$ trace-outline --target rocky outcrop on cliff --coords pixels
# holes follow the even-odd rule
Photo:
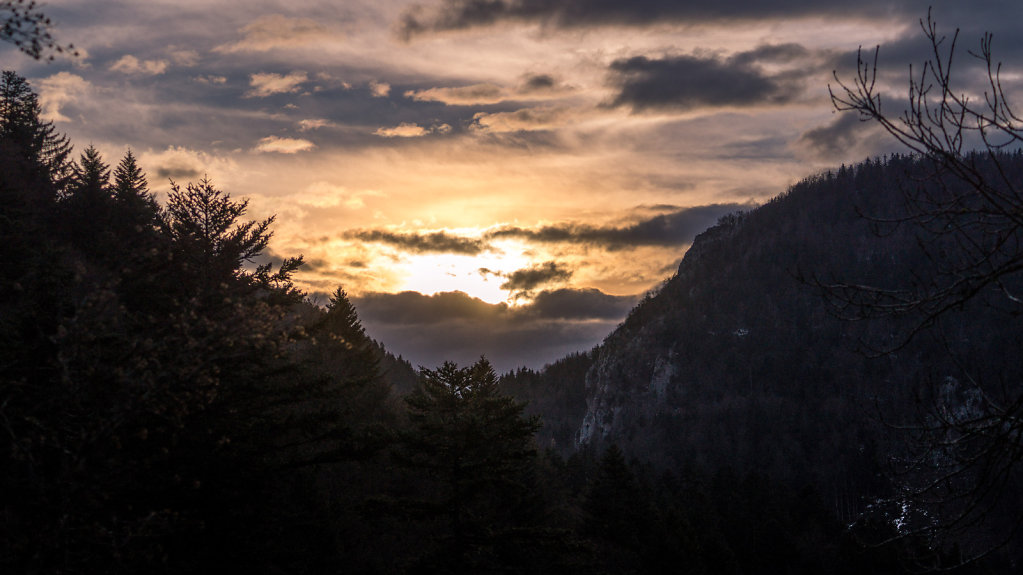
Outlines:
[[[746,213],[728,216],[695,239],[674,276],[635,308],[625,322],[596,349],[585,380],[587,407],[576,436],[578,446],[615,443],[631,454],[667,466],[699,465],[754,470],[787,479],[833,484],[839,499],[875,480],[885,453],[896,452],[879,414],[900,416],[921,408],[915,402],[922,383],[943,381],[963,369],[946,343],[922,337],[895,353],[872,358],[867,346],[892,341],[901,326],[893,322],[847,321],[837,318],[813,278],[857,278],[873,284],[898,284],[921,273],[929,264],[912,229],[881,229],[862,214],[892,214],[901,206],[901,181],[920,181],[916,171],[926,169],[913,159],[894,158],[812,177],[767,204]],[[984,324],[982,311],[974,310],[956,324],[955,351],[992,355],[981,347],[991,331],[1009,329],[1005,323]],[[983,363],[985,370],[1008,369],[1004,360],[993,356]]]

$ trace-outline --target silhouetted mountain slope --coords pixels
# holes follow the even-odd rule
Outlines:
[[[872,353],[904,339],[921,318],[910,317],[851,321],[840,318],[817,282],[845,281],[892,288],[926,283],[935,272],[934,253],[944,253],[943,239],[911,225],[883,223],[906,215],[905,192],[915,186],[938,186],[926,161],[897,156],[813,176],[757,209],[727,216],[698,236],[673,277],[635,308],[624,323],[587,357],[592,364],[585,375],[586,409],[581,420],[566,411],[552,411],[547,400],[539,400],[546,418],[558,413],[579,427],[576,443],[598,446],[616,443],[627,453],[669,468],[736,469],[742,472],[756,471],[792,485],[816,484],[839,516],[850,518],[861,509],[864,496],[886,491],[885,474],[907,450],[908,434],[895,432],[883,422],[906,423],[925,417],[936,381],[958,388],[973,378],[1018,382],[1020,369],[1003,351],[1018,348],[1020,328],[997,309],[997,297],[981,297],[966,309],[954,310],[891,354]],[[582,383],[558,378],[555,394]],[[1004,159],[1013,170],[1023,167],[1019,155]],[[547,425],[565,427],[564,419]]]
[[[594,355],[591,351],[573,354],[547,365],[540,371],[523,368],[503,375],[500,380],[502,391],[514,396],[519,400],[527,402],[526,415],[540,415],[543,425],[536,437],[538,446],[545,449],[551,448],[563,453],[568,453],[573,449],[580,424],[586,412],[586,400],[585,377],[593,362]]]

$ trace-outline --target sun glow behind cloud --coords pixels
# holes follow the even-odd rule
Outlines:
[[[525,244],[516,240],[496,241],[493,249],[470,255],[446,253],[405,255],[392,266],[402,280],[394,287],[394,291],[416,291],[428,295],[444,292],[460,291],[489,303],[513,302],[510,291],[500,286],[504,283],[503,276],[528,266],[533,261]]]

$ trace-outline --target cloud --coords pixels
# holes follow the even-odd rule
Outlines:
[[[149,60],[141,61],[133,55],[125,55],[111,65],[109,69],[113,71],[129,74],[159,75],[165,73],[169,65],[166,60]]]
[[[299,131],[305,132],[322,128],[334,126],[334,124],[329,120],[321,118],[316,118],[312,119],[304,119],[299,121]]]
[[[839,115],[830,123],[803,133],[795,144],[796,147],[802,149],[815,158],[825,160],[841,159],[848,156],[850,151],[863,149],[866,155],[878,147],[881,129],[874,123],[864,123],[856,113],[844,113]]]
[[[521,91],[528,93],[533,92],[546,92],[555,89],[556,85],[556,81],[552,76],[545,74],[529,75],[522,84]]]
[[[243,37],[239,41],[214,48],[215,52],[231,53],[251,51],[263,52],[275,49],[299,47],[316,42],[327,35],[327,30],[317,21],[307,18],[291,18],[277,14],[260,17],[243,27],[240,31]]]
[[[298,91],[303,83],[307,82],[308,78],[307,73],[299,71],[290,73],[286,75],[282,75],[274,73],[255,73],[250,75],[250,85],[252,89],[246,93],[246,97],[266,97],[274,94],[283,93],[293,93]]]
[[[187,67],[192,67],[197,65],[200,60],[200,54],[195,50],[172,48],[168,54],[174,63],[180,66]]]
[[[384,195],[379,192],[371,190],[366,190],[358,192],[352,192],[343,186],[339,186],[325,181],[319,181],[311,184],[291,197],[298,203],[318,208],[328,208],[343,205],[348,209],[354,210],[365,207],[364,198],[374,196],[378,197]]]
[[[420,137],[435,133],[442,134],[449,133],[452,129],[451,125],[445,124],[436,125],[426,128],[414,123],[404,122],[393,128],[380,128],[373,132],[375,135],[387,138],[396,138],[394,137],[407,138]]]
[[[228,79],[224,76],[210,75],[200,75],[193,78],[195,82],[202,84],[211,85],[225,85]]]
[[[507,281],[500,286],[503,289],[514,291],[531,291],[539,286],[568,280],[572,275],[572,270],[567,269],[552,260],[542,264],[528,268],[517,270],[507,275]]]
[[[433,88],[417,91],[406,91],[404,96],[417,101],[427,101],[440,102],[450,105],[466,106],[498,103],[506,99],[507,93],[504,87],[491,83],[481,83],[458,87]]]
[[[907,2],[896,7],[882,0],[866,0],[854,3],[821,2],[817,0],[788,0],[781,2],[766,2],[755,0],[722,0],[714,2],[702,2],[671,0],[634,0],[627,2],[581,0],[491,0],[484,2],[473,0],[440,0],[429,5],[415,4],[404,12],[399,23],[399,34],[406,39],[425,33],[496,25],[503,22],[539,23],[548,26],[567,28],[608,25],[639,26],[672,22],[687,24],[714,22],[730,22],[781,18],[788,19],[811,16],[874,18],[900,12],[902,16],[918,17],[928,4],[921,2]]]
[[[564,124],[566,116],[570,115],[566,109],[542,108],[526,108],[510,112],[487,113],[481,112],[474,115],[472,126],[475,130],[493,133],[504,133],[524,131],[536,131],[556,129]]]
[[[512,88],[489,82],[453,87],[437,87],[420,90],[409,90],[404,93],[404,97],[423,102],[437,102],[455,106],[490,105],[512,100],[534,100],[555,97],[571,91],[571,87],[561,86],[553,76],[546,74],[531,74],[524,77],[516,87]]]
[[[722,215],[751,207],[745,204],[715,204],[677,209],[668,213],[658,214],[633,224],[618,227],[568,223],[531,228],[508,226],[493,228],[476,237],[457,236],[444,231],[403,233],[378,229],[358,229],[345,232],[343,238],[382,243],[415,253],[448,253],[474,255],[492,250],[491,240],[513,237],[540,243],[582,244],[612,250],[619,250],[645,246],[681,246],[691,243],[695,235],[714,225]],[[504,276],[508,280],[503,289],[529,290],[551,281],[568,279],[573,272],[554,262],[547,262],[536,267],[523,269]],[[483,268],[480,273],[500,275]]]
[[[231,171],[233,166],[231,161],[204,152],[176,146],[172,146],[161,152],[147,152],[140,155],[140,163],[148,173],[153,174],[160,180],[192,180],[201,176],[205,173],[222,173]]]
[[[617,296],[604,293],[596,289],[566,289],[545,290],[536,295],[531,305],[526,308],[529,313],[538,317],[562,319],[596,319],[619,320],[625,317],[639,300],[639,295]]]
[[[722,58],[714,56],[682,55],[651,58],[640,56],[614,61],[610,66],[610,83],[618,90],[610,106],[626,106],[637,112],[651,110],[687,110],[704,107],[717,107],[785,104],[794,101],[802,92],[804,78],[820,72],[820,66],[807,64],[808,51],[797,45],[788,44],[779,46],[768,46]],[[799,68],[781,72],[767,73],[758,65],[764,62],[779,64],[798,62]]]
[[[80,76],[63,71],[35,82],[39,90],[39,103],[41,110],[40,116],[43,120],[55,122],[67,122],[71,119],[63,115],[61,109],[67,104],[74,102],[81,96],[89,92],[92,87],[90,83]]]
[[[511,226],[499,228],[488,233],[488,238],[515,237],[542,243],[578,243],[602,247],[609,250],[617,250],[643,246],[679,246],[691,243],[695,235],[715,224],[718,218],[733,211],[750,208],[742,204],[713,204],[681,209],[670,213],[657,215],[634,224],[618,227],[570,223],[545,226],[533,229]]]
[[[394,294],[378,293],[367,294],[357,298],[359,316],[365,319],[380,322],[412,325],[433,324],[456,320],[489,321],[508,314],[509,306],[503,303],[491,304],[462,292],[444,292],[433,295],[424,295],[418,292],[407,291]]]
[[[386,138],[401,137],[405,138],[414,137],[419,137],[427,135],[430,132],[425,128],[413,123],[402,123],[397,126],[392,128],[379,128],[373,133]]]
[[[391,88],[390,84],[382,82],[370,82],[369,86],[371,93],[374,97],[383,98],[388,96],[390,92]]]
[[[429,295],[414,292],[365,294],[351,299],[363,324],[370,336],[384,342],[390,351],[403,356],[415,365],[436,366],[446,359],[466,364],[485,354],[500,372],[523,366],[537,368],[573,352],[587,350],[597,344],[623,319],[638,300],[638,296],[613,296],[594,289],[542,291],[533,302],[513,307],[503,303],[491,304],[461,292],[445,292]]]
[[[489,246],[482,240],[451,235],[444,231],[425,233],[398,233],[381,230],[350,230],[343,235],[348,239],[356,239],[367,242],[383,243],[416,253],[449,253],[475,255],[486,251]]]
[[[316,145],[312,142],[304,139],[279,137],[270,135],[261,139],[255,149],[256,151],[261,152],[289,154],[293,154],[313,149]]]

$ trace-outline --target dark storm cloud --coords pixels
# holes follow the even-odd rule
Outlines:
[[[546,74],[528,76],[523,84],[523,91],[529,92],[549,90],[555,87],[556,83],[555,79],[551,76]]]
[[[490,304],[461,292],[451,292],[426,295],[411,291],[395,294],[375,293],[351,298],[362,322],[370,336],[383,342],[389,350],[406,358],[415,365],[434,366],[447,359],[466,364],[485,354],[500,372],[523,366],[537,368],[572,352],[586,350],[597,344],[623,319],[638,300],[637,296],[613,296],[594,289],[560,289],[540,292],[534,301],[523,306],[511,307],[505,304]]]
[[[864,123],[856,113],[844,113],[839,115],[829,124],[805,132],[797,142],[797,146],[801,147],[817,158],[824,159],[841,158],[851,150],[858,148],[864,140],[878,134],[878,129],[874,123]]]
[[[638,302],[638,296],[616,296],[604,293],[596,289],[571,289],[546,290],[539,293],[529,307],[529,312],[543,318],[574,319],[596,319],[619,320],[627,315],[628,311]]]
[[[796,45],[764,47],[725,58],[684,55],[656,59],[640,56],[615,61],[610,66],[610,82],[619,91],[612,101],[611,106],[628,106],[634,111],[657,109],[670,109],[685,110],[702,107],[742,106],[762,104],[784,104],[797,98],[802,91],[804,78],[819,73],[819,66],[802,67],[798,70],[770,75],[761,70],[758,64],[767,61],[789,62],[796,59],[805,59],[806,49]]]
[[[758,47],[754,50],[738,53],[728,59],[728,63],[734,66],[747,66],[767,62],[790,62],[811,57],[812,53],[804,46],[794,43],[763,45]]]
[[[575,352],[588,350],[601,342],[614,328],[620,320],[575,322],[560,320],[546,320],[527,323],[509,323],[498,325],[479,322],[455,321],[429,326],[411,326],[399,324],[378,324],[371,321],[362,321],[369,336],[384,343],[389,351],[404,358],[416,366],[435,367],[448,360],[464,365],[470,364],[484,354],[500,374],[522,367],[537,369]]]
[[[369,242],[385,243],[409,251],[417,253],[450,253],[472,255],[480,254],[488,248],[482,240],[449,235],[445,232],[419,233],[395,233],[382,230],[353,230],[343,234],[346,239],[356,239]]]
[[[482,322],[496,326],[507,323],[529,323],[541,319],[598,320],[623,318],[638,300],[638,296],[617,296],[604,293],[597,289],[564,289],[539,291],[533,300],[523,305],[512,307],[504,303],[492,304],[459,291],[426,295],[412,291],[396,293],[369,293],[351,299],[357,306],[360,319],[377,324],[404,324],[418,326],[463,321]]]
[[[620,227],[605,227],[580,224],[570,224],[546,226],[536,229],[516,227],[505,227],[489,233],[492,238],[517,237],[542,243],[577,243],[603,247],[610,250],[617,250],[642,246],[680,246],[690,243],[695,235],[716,223],[718,218],[730,212],[750,208],[744,204],[714,204],[681,209],[670,213],[658,215],[631,225]]]
[[[580,244],[611,250],[619,250],[645,246],[682,246],[690,243],[695,235],[716,223],[718,218],[728,213],[749,208],[748,204],[729,203],[680,208],[673,206],[640,207],[640,211],[667,211],[625,226],[597,226],[586,224],[566,223],[535,228],[508,226],[490,230],[479,238],[455,236],[443,231],[424,233],[398,233],[385,230],[362,229],[346,231],[343,238],[387,244],[413,253],[450,253],[468,255],[476,255],[492,249],[491,240],[512,237],[543,243],[557,243]],[[506,277],[508,281],[502,288],[528,290],[549,281],[568,279],[572,272],[556,262],[547,262],[538,267],[519,270]],[[498,275],[490,270],[481,269],[480,273]]]
[[[159,180],[192,180],[198,178],[202,173],[199,168],[188,165],[177,160],[171,160],[164,164],[156,167],[155,174]]]
[[[406,39],[425,32],[464,29],[497,24],[503,22],[536,22],[551,26],[568,28],[601,25],[644,25],[667,22],[691,24],[719,21],[733,21],[810,16],[881,18],[905,14],[917,15],[926,11],[927,3],[921,1],[894,3],[881,0],[866,0],[859,2],[826,2],[818,0],[787,0],[766,2],[761,0],[724,0],[712,2],[697,0],[635,0],[628,2],[609,0],[493,0],[482,2],[478,0],[443,0],[426,5],[417,4],[403,14],[399,26],[400,32]]]
[[[418,292],[406,291],[394,294],[388,293],[371,293],[353,299],[357,307],[360,317],[367,321],[376,323],[416,325],[441,323],[458,320],[466,320],[484,322],[493,322],[508,316],[510,310],[506,304],[491,304],[461,292],[445,292],[432,295],[424,295]]]
[[[553,261],[549,261],[542,264],[528,268],[517,270],[506,276],[508,280],[501,285],[501,289],[516,291],[530,291],[542,285],[568,280],[574,272]]]

